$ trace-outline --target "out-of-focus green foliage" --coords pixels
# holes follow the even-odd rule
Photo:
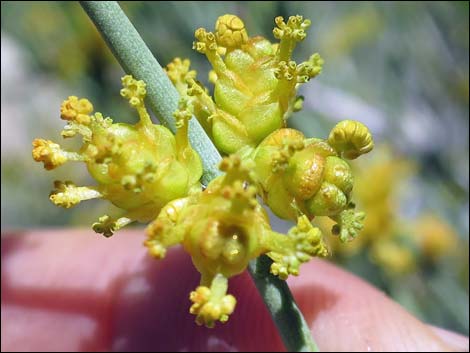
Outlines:
[[[375,265],[365,256],[342,257],[341,264],[382,288],[415,313],[431,323],[468,333],[468,223],[469,159],[468,154],[469,54],[469,2],[417,2],[395,3],[351,2],[255,2],[120,2],[124,9],[162,65],[166,65],[174,56],[191,57],[193,66],[201,73],[210,70],[204,58],[190,51],[195,27],[211,28],[217,17],[225,13],[235,13],[244,19],[248,31],[272,38],[273,17],[300,14],[312,20],[313,32],[295,54],[299,59],[318,51],[325,60],[323,73],[300,93],[308,97],[303,111],[295,114],[289,124],[309,135],[326,137],[331,123],[344,119],[358,119],[370,127],[378,145],[387,143],[391,152],[380,161],[380,154],[365,158],[364,163],[412,164],[411,172],[403,174],[392,168],[395,187],[390,193],[395,201],[388,206],[390,217],[403,223],[399,238],[411,252],[411,259],[420,259],[407,274],[391,275]],[[2,124],[2,229],[27,226],[92,224],[95,213],[104,212],[99,203],[78,207],[69,213],[45,202],[51,179],[31,157],[31,141],[35,136],[54,137],[61,129],[59,114],[60,103],[69,95],[87,96],[118,121],[123,121],[119,113],[126,110],[125,103],[115,97],[122,71],[77,2],[6,2],[1,3],[2,37]],[[418,255],[417,244],[406,240],[441,226],[452,231],[459,252],[442,256],[436,261],[422,261]],[[78,165],[74,170],[54,170],[54,178],[66,180],[71,174],[78,183],[87,184],[85,169]],[[372,189],[386,182],[390,174],[368,180]],[[375,239],[371,232],[366,241],[371,245]],[[384,225],[379,238],[388,231]]]

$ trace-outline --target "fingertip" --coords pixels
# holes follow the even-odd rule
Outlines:
[[[251,279],[246,272],[230,280],[229,293],[237,297],[237,308],[226,325],[219,323],[214,330],[196,326],[194,316],[189,314],[189,293],[197,287],[200,277],[187,254],[180,247],[170,248],[165,259],[158,261],[152,259],[142,245],[144,234],[142,230],[122,231],[109,239],[103,238],[88,230],[68,230],[53,230],[29,231],[2,238],[2,339],[2,350],[70,350],[179,351],[183,350],[198,351],[283,351],[284,348],[270,316]]]
[[[443,329],[438,327],[433,326],[429,326],[430,329],[454,351],[463,352],[469,352],[469,338],[460,334]]]
[[[52,231],[30,232],[2,239],[2,339],[2,350],[11,350],[20,342],[23,349],[54,349],[122,350],[279,351],[285,350],[272,320],[250,277],[246,272],[230,280],[229,293],[237,297],[237,308],[227,324],[219,324],[214,330],[196,326],[193,316],[189,314],[189,292],[199,284],[199,275],[187,254],[179,247],[170,250],[164,260],[156,261],[148,256],[142,244],[144,237],[142,230],[124,231],[109,239],[101,238],[89,231]],[[448,332],[425,325],[379,291],[362,280],[324,261],[316,260],[302,267],[300,276],[289,280],[289,285],[322,351],[358,351],[362,350],[411,351],[468,350],[468,339]]]
[[[61,230],[34,230],[2,234],[1,284],[2,288],[2,350],[51,350],[55,351],[72,350],[104,350],[109,343],[108,321],[111,314],[114,287],[127,272],[131,272],[138,266],[141,246],[137,245],[141,238],[132,238],[141,232],[136,231],[117,239],[104,239],[88,230],[70,229]]]
[[[435,351],[450,350],[449,346],[424,324],[390,299],[383,293],[359,278],[342,270],[336,266],[321,260],[315,260],[303,266],[300,277],[288,281],[294,296],[306,319],[321,350],[328,351]]]
[[[165,259],[158,261],[149,258],[145,260],[145,269],[139,273],[134,273],[133,278],[121,288],[115,302],[116,313],[113,324],[115,334],[112,345],[112,350],[136,351],[284,351],[283,344],[267,310],[249,275],[245,272],[230,279],[228,293],[234,295],[238,302],[234,312],[226,323],[217,323],[213,329],[195,325],[195,316],[189,313],[190,302],[188,294],[199,285],[200,275],[194,267],[189,256],[179,246],[169,250]]]

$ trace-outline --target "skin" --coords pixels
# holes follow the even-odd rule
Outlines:
[[[228,323],[209,329],[195,325],[193,316],[189,314],[189,292],[198,285],[199,275],[192,265],[189,257],[178,247],[169,251],[166,258],[161,261],[152,260],[142,245],[145,233],[140,230],[121,231],[110,239],[100,237],[88,230],[72,230],[66,229],[17,232],[2,235],[2,258],[1,351],[100,351],[107,350],[130,351],[234,351],[284,351],[282,343],[263,303],[246,272],[231,280],[229,290],[237,299],[238,304]],[[301,276],[289,280],[290,287],[322,351],[469,351],[469,338],[424,324],[369,284],[325,261],[314,260],[301,267]]]

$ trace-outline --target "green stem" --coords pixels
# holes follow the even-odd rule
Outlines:
[[[132,74],[135,78],[144,80],[147,85],[147,101],[151,109],[163,125],[167,126],[172,132],[176,133],[175,120],[172,113],[178,108],[179,94],[158,62],[144,42],[135,28],[121,9],[116,1],[80,1],[81,5],[93,22],[126,73]],[[191,119],[189,123],[191,146],[203,157],[204,173],[201,181],[205,185],[220,173],[217,167],[221,159],[220,155],[196,119]]]
[[[135,78],[144,80],[147,85],[147,95],[149,106],[163,124],[175,132],[175,125],[173,113],[178,107],[179,94],[130,21],[115,1],[79,1],[126,72],[132,74]],[[250,264],[249,270],[256,285],[273,318],[288,351],[319,351],[310,334],[310,330],[299,310],[285,281],[280,280],[269,274],[269,258],[262,256]],[[217,167],[222,158],[196,119],[190,119],[189,134],[191,145],[199,154],[202,158],[204,166],[204,174],[201,182],[206,185],[215,177],[220,174]]]
[[[253,279],[258,290],[261,294],[285,345],[287,350],[291,352],[318,352],[319,349],[312,337],[310,329],[295,301],[291,293],[286,281],[280,279],[270,273],[270,268],[272,261],[268,256],[264,255],[250,262],[249,271]]]

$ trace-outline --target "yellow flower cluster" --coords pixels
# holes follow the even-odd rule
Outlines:
[[[198,316],[197,322],[212,326],[215,320],[224,321],[236,302],[226,295],[227,285],[227,278],[237,275],[246,269],[248,262],[262,254],[266,254],[274,260],[270,271],[284,280],[291,274],[298,275],[300,265],[315,256],[325,256],[327,252],[320,231],[313,227],[305,216],[299,217],[298,225],[292,228],[286,236],[272,230],[266,213],[256,199],[256,188],[253,184],[250,162],[243,162],[237,154],[223,159],[220,166],[224,175],[212,181],[204,191],[169,203],[147,229],[148,238],[145,244],[149,249],[150,254],[159,259],[164,257],[168,247],[180,243],[192,257],[194,264],[202,275],[201,284],[190,296],[194,304],[191,311]],[[227,303],[232,303],[231,309]]]
[[[227,292],[229,278],[245,270],[250,260],[264,253],[272,259],[271,272],[284,280],[290,275],[298,275],[300,266],[315,256],[326,256],[328,252],[319,229],[312,226],[311,221],[315,216],[327,216],[336,221],[332,231],[344,242],[355,238],[362,227],[364,212],[355,212],[352,200],[353,177],[351,168],[345,159],[353,159],[372,150],[373,142],[369,130],[360,122],[349,120],[338,123],[326,139],[308,138],[298,131],[286,128],[286,121],[291,114],[301,108],[302,99],[297,96],[298,87],[320,73],[324,62],[318,54],[313,54],[306,62],[296,63],[291,57],[296,44],[305,38],[310,21],[294,15],[285,22],[282,17],[276,18],[273,34],[280,41],[274,44],[262,37],[249,37],[242,20],[235,15],[223,15],[217,20],[214,33],[201,28],[195,31],[194,49],[206,56],[213,68],[209,77],[214,86],[214,98],[196,79],[196,72],[190,69],[190,60],[177,58],[166,67],[167,75],[181,95],[179,110],[174,113],[177,129],[175,137],[164,127],[152,124],[144,105],[146,91],[144,82],[125,75],[121,93],[139,113],[140,121],[134,125],[115,123],[98,113],[92,114],[93,107],[87,100],[70,97],[61,107],[61,117],[68,122],[62,134],[67,137],[83,135],[83,145],[78,153],[65,151],[51,141],[35,140],[33,154],[35,160],[44,162],[46,169],[53,169],[68,160],[84,161],[98,185],[94,187],[78,187],[70,182],[57,182],[51,200],[59,206],[70,207],[83,200],[99,197],[109,200],[124,211],[123,217],[115,220],[105,215],[92,226],[94,230],[107,236],[134,220],[148,222],[146,245],[151,255],[158,259],[164,258],[168,247],[179,244],[192,256],[193,262],[201,274],[201,284],[190,296],[191,310],[198,323],[212,327],[216,321],[226,322],[235,307],[236,299]],[[202,172],[200,159],[188,142],[188,121],[193,115],[197,118],[221,153],[227,155],[220,164],[221,175],[203,189],[199,183]],[[267,214],[258,201],[257,195],[280,217],[298,223],[285,235],[271,230]]]
[[[323,61],[317,52],[306,61],[298,64],[291,58],[295,46],[306,37],[306,30],[311,23],[300,16],[291,16],[286,23],[282,17],[276,18],[273,33],[280,43],[273,43],[262,37],[249,37],[242,20],[233,15],[223,15],[217,21],[214,33],[202,28],[196,30],[193,48],[206,56],[213,68],[209,79],[214,85],[214,97],[209,96],[209,90],[196,80],[196,72],[190,69],[190,60],[177,58],[167,66],[167,73],[182,97],[189,102],[190,109],[212,139],[219,150],[227,154],[237,153],[243,160],[251,160],[254,166],[254,183],[264,201],[279,217],[296,221],[299,215],[306,215],[310,220],[315,216],[330,216],[336,221],[335,232],[344,241],[355,237],[362,226],[365,213],[353,211],[354,205],[351,201],[353,178],[351,170],[345,159],[354,159],[374,148],[372,137],[367,127],[358,121],[346,120],[339,123],[333,128],[327,139],[306,138],[301,132],[286,128],[286,122],[290,115],[301,108],[301,99],[296,95],[300,85],[321,73]]]
[[[187,139],[187,128],[181,127],[175,136],[166,128],[152,123],[144,105],[145,92],[145,82],[136,80],[128,75],[123,78],[123,88],[121,93],[139,113],[140,121],[134,125],[113,122],[110,118],[104,118],[101,113],[92,114],[93,106],[87,99],[79,99],[73,95],[64,101],[61,107],[61,118],[68,122],[61,134],[65,138],[81,135],[83,144],[78,152],[65,151],[57,144],[49,140],[37,139],[33,141],[33,157],[36,161],[43,162],[46,169],[53,169],[69,161],[81,161],[85,163],[90,174],[98,184],[94,186],[77,186],[69,181],[63,182],[57,180],[54,184],[55,188],[49,199],[58,206],[69,208],[82,201],[94,198],[107,199],[124,211],[121,217],[113,219],[106,215],[101,217],[93,226],[94,230],[106,236],[110,236],[117,230],[134,221],[148,222],[155,219],[162,207],[172,200],[185,196],[192,190],[199,187],[199,180],[202,173],[202,166],[199,156],[191,148]]]

